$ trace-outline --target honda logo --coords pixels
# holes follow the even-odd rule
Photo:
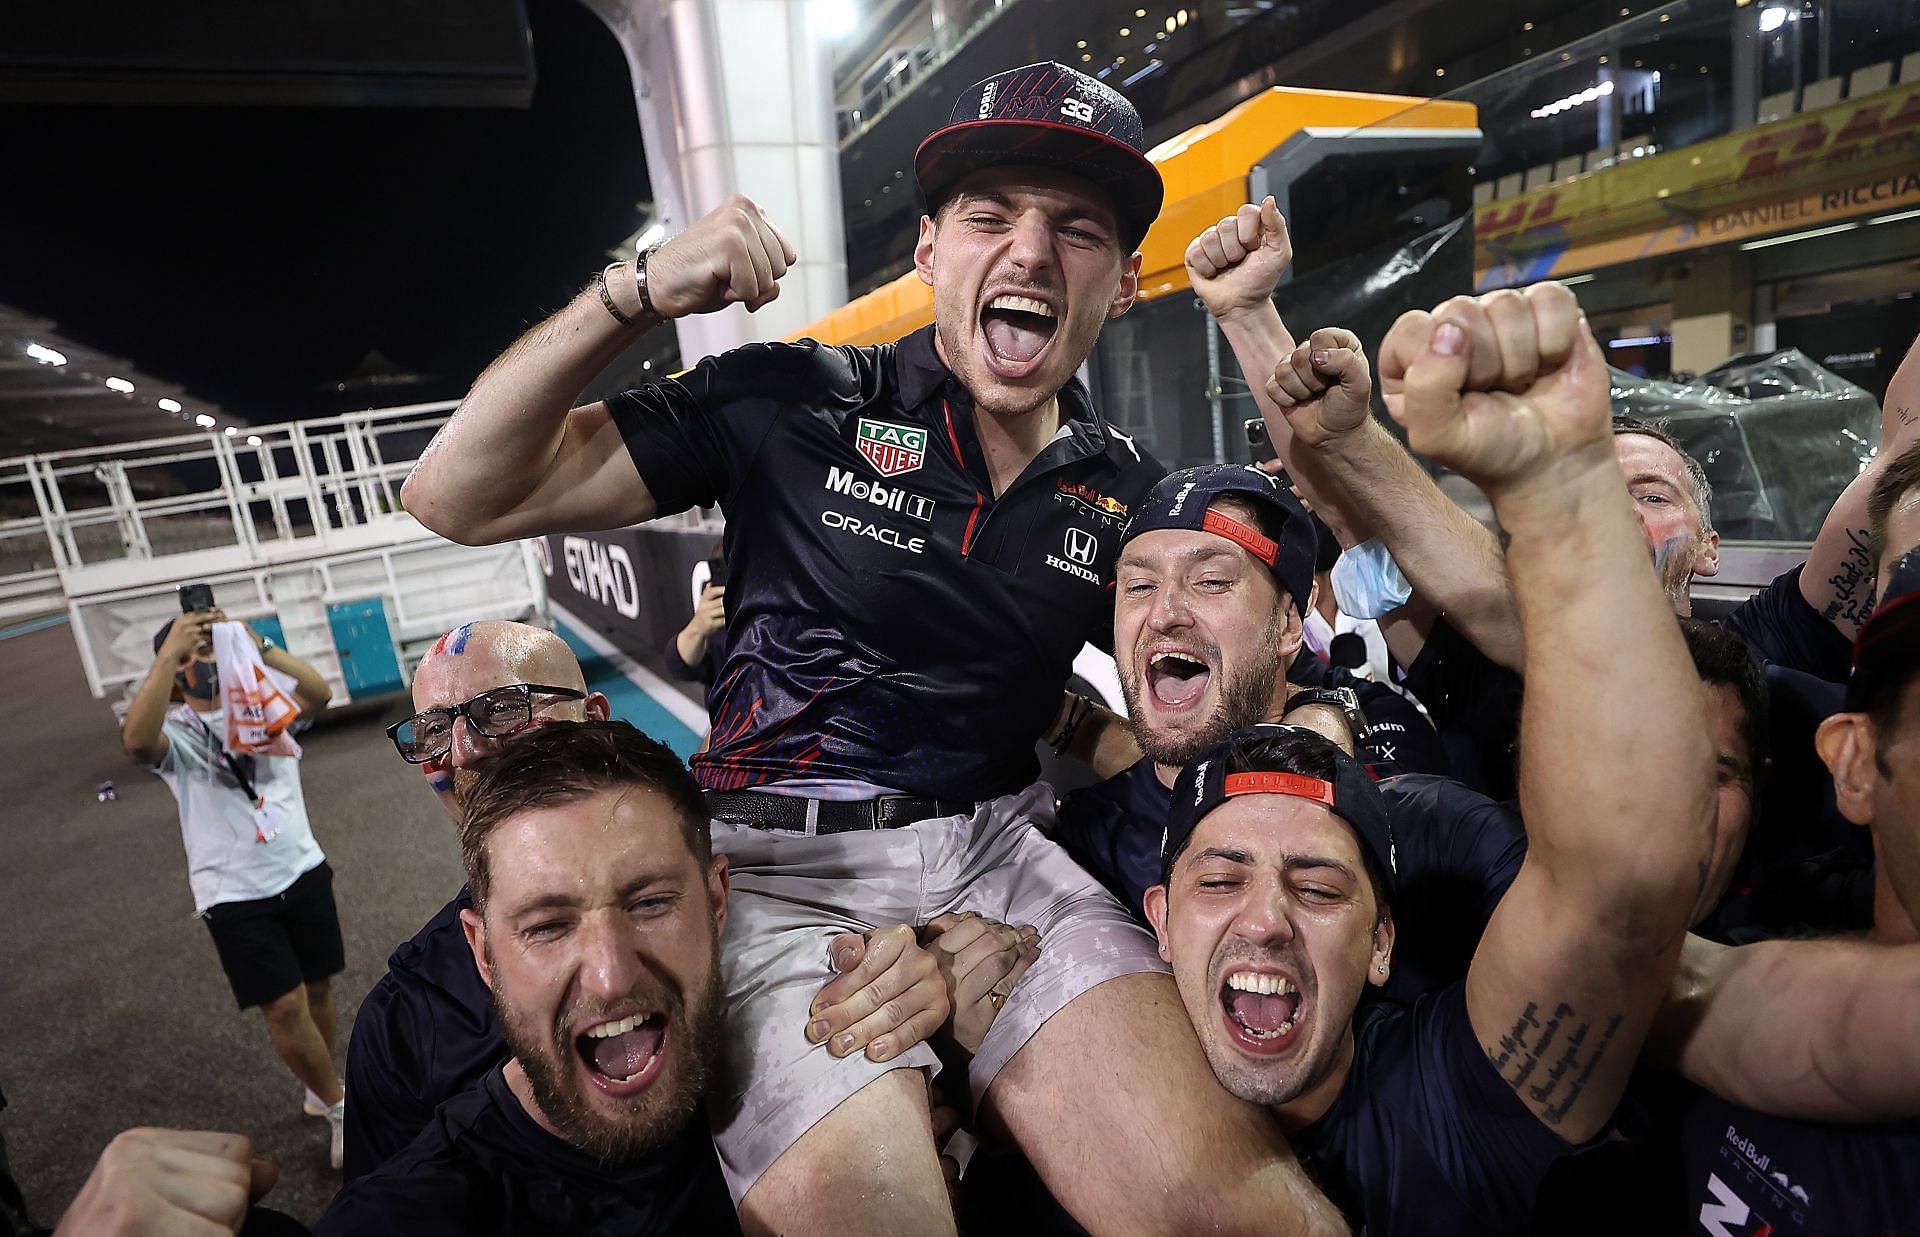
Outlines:
[[[1078,528],[1067,529],[1065,544],[1065,552],[1068,558],[1082,565],[1091,565],[1096,557],[1098,546],[1097,537],[1091,532]]]

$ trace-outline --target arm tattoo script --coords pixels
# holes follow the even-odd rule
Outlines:
[[[1623,1015],[1609,1016],[1596,1032],[1592,1018],[1582,1018],[1571,1006],[1560,1002],[1543,1024],[1539,1004],[1529,1001],[1509,1031],[1498,1040],[1499,1053],[1488,1052],[1489,1059],[1506,1083],[1536,1106],[1540,1116],[1552,1126],[1560,1123],[1580,1096],[1623,1021]]]
[[[1827,581],[1834,591],[1833,599],[1822,609],[1822,617],[1830,621],[1841,620],[1856,625],[1863,624],[1872,610],[1874,595],[1873,565],[1869,554],[1867,529],[1846,529],[1849,547],[1839,569]]]

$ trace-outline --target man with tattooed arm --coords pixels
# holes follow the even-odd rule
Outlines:
[[[1597,1143],[1605,1133],[1674,968],[1709,850],[1714,799],[1705,700],[1645,550],[1610,441],[1606,367],[1571,294],[1555,284],[1525,293],[1526,330],[1488,351],[1474,301],[1402,317],[1382,347],[1389,405],[1415,446],[1483,486],[1511,540],[1506,556],[1526,640],[1520,799],[1531,845],[1485,932],[1466,978],[1404,1005],[1359,1000],[1392,972],[1395,841],[1380,795],[1356,764],[1328,743],[1292,728],[1256,728],[1231,737],[1181,775],[1163,846],[1166,880],[1146,893],[1148,913],[1215,1074],[1231,1092],[1274,1111],[1325,1189],[1370,1234],[1527,1232],[1538,1187],[1552,1163]]]

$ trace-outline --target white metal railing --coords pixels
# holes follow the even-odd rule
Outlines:
[[[228,549],[224,564],[236,570],[293,555],[357,550],[386,539],[384,524],[400,537],[423,535],[400,506],[399,489],[425,446],[457,405],[444,401],[357,412],[323,419],[248,427],[232,435],[197,433],[0,459],[0,622],[58,611],[74,593],[113,587],[130,573],[114,569],[197,551]],[[714,513],[695,510],[673,521],[696,528],[718,528]]]
[[[145,560],[177,552],[232,545],[255,559],[271,546],[313,538],[324,545],[343,530],[401,516],[397,490],[418,453],[455,405],[449,401],[348,414],[320,420],[251,427],[247,435],[188,434],[0,460],[0,509],[14,513],[0,521],[0,596],[29,582],[119,560]],[[36,514],[26,515],[21,497],[29,497]]]

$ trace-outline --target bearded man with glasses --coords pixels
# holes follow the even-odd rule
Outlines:
[[[355,1103],[347,1106],[344,1176],[350,1182],[374,1170],[415,1139],[440,1104],[474,1084],[509,1055],[491,993],[477,972],[460,916],[473,905],[465,886],[419,932],[390,955],[389,968],[360,1005],[349,1044],[345,1084]],[[457,825],[480,772],[515,734],[546,724],[610,719],[608,697],[589,688],[571,648],[551,631],[514,622],[482,620],[457,627],[436,640],[416,670],[412,685],[413,714],[386,729],[401,759],[419,767],[427,785]],[[825,943],[838,977],[821,990],[804,1033],[839,1058],[864,1050],[875,1061],[897,1056],[943,1025],[951,1008],[947,987],[931,954],[920,948],[911,927],[894,925],[863,934],[845,933]],[[712,1189],[724,1191],[716,1164],[710,1164]]]

